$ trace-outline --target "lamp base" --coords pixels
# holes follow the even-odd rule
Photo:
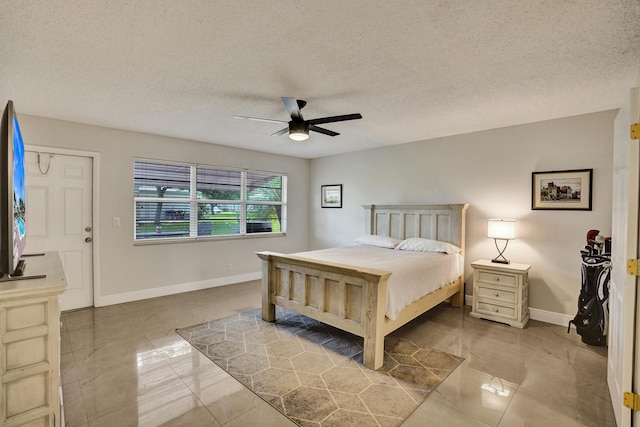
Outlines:
[[[497,242],[498,239],[494,238],[494,242],[497,249],[499,253],[498,256],[491,260],[493,263],[508,264],[511,262],[505,258],[503,254],[507,247],[509,239],[499,239],[505,241],[504,248],[500,249]]]

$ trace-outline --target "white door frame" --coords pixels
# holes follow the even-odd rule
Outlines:
[[[93,300],[92,305],[95,306],[95,302],[100,294],[100,279],[99,232],[99,183],[100,161],[100,153],[94,152],[35,145],[25,145],[25,151],[56,154],[92,158],[92,170],[92,244],[91,242],[93,255],[92,259],[93,293]]]
[[[639,277],[627,273],[626,260],[638,258],[639,227],[638,216],[640,187],[638,182],[640,162],[640,153],[637,141],[630,138],[631,124],[637,122],[640,117],[638,102],[640,98],[640,88],[631,89],[614,122],[613,202],[612,211],[612,256],[613,268],[611,280],[609,333],[608,340],[607,381],[617,425],[626,427],[640,425],[636,412],[624,406],[624,392],[638,393],[638,336],[639,332],[637,312],[640,293],[636,291]]]

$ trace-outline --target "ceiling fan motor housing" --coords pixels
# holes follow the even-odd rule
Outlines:
[[[309,124],[304,121],[292,121],[294,120],[288,122],[289,128],[289,137],[294,140],[301,141],[307,139],[309,135]]]
[[[299,133],[308,133],[309,129],[309,124],[306,122],[289,121],[289,130],[290,132]]]

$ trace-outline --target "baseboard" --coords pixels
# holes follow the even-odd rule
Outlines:
[[[97,297],[95,301],[95,306],[99,307],[129,302],[199,290],[222,286],[254,280],[258,280],[262,277],[260,272],[255,272],[241,275],[231,276],[221,278],[202,281],[185,283],[174,285],[131,292]],[[529,307],[530,319],[552,324],[563,326],[568,325],[569,321],[573,319],[573,316]],[[465,295],[465,305],[472,306],[473,302],[473,296],[469,295]]]
[[[529,310],[531,319],[548,323],[562,326],[566,327],[570,321],[575,317],[573,316],[560,313],[552,312],[544,310],[532,308],[530,306]]]
[[[469,295],[465,295],[465,299],[464,299],[466,307],[467,306],[473,307],[473,296]]]
[[[565,314],[548,311],[529,307],[529,311],[530,315],[530,319],[543,322],[561,326],[568,326],[569,321],[573,319],[573,316]],[[469,306],[473,306],[473,296],[469,295],[465,295],[465,305]]]
[[[94,301],[95,307],[99,307],[129,302],[158,297],[211,288],[260,279],[262,274],[259,272],[245,274],[239,275],[201,281],[185,283],[143,290],[104,296],[96,297]]]

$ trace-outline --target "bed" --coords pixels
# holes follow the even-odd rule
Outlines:
[[[293,311],[364,338],[363,359],[364,365],[374,370],[382,367],[385,336],[444,301],[449,300],[453,306],[460,307],[464,302],[463,264],[459,275],[446,284],[410,303],[391,316],[387,315],[387,290],[393,271],[379,268],[384,263],[376,262],[376,269],[362,264],[354,265],[325,260],[314,251],[287,255],[273,252],[257,252],[258,257],[262,260],[262,318],[266,321],[276,321],[276,305]],[[365,228],[363,236],[382,236],[401,240],[413,238],[428,239],[452,244],[460,249],[459,256],[464,257],[466,204],[447,205],[365,205]],[[399,252],[388,248],[389,252]]]

